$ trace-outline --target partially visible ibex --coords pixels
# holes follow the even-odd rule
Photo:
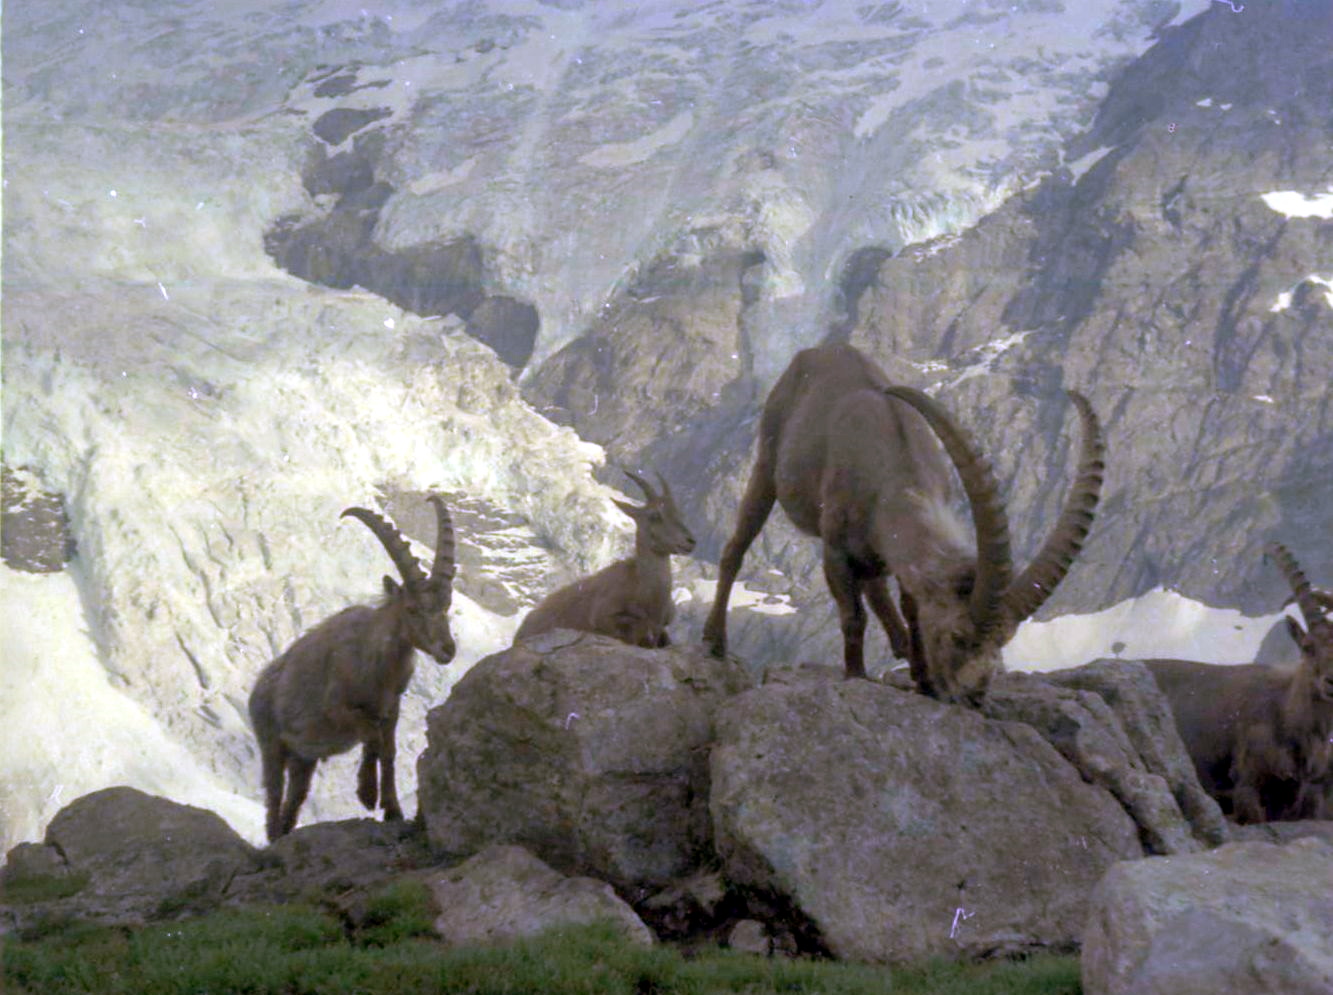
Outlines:
[[[846,677],[864,677],[864,594],[884,627],[895,656],[907,659],[918,689],[935,697],[976,702],[983,696],[992,673],[1001,668],[1000,651],[1016,630],[1047,598],[1067,572],[1087,535],[1100,494],[1104,450],[1099,422],[1085,398],[1070,390],[1083,426],[1078,472],[1057,522],[1035,560],[1014,578],[1007,519],[992,471],[966,433],[938,403],[915,389],[891,386],[881,369],[853,346],[835,343],[799,352],[770,393],[760,420],[756,462],[739,510],[736,530],[723,551],[716,597],[703,636],[714,654],[725,654],[727,601],[742,560],[777,500],[798,529],[822,539],[824,574],[838,607],[843,636]],[[950,509],[951,463],[956,467],[971,507],[977,544],[970,546],[964,526]],[[898,579],[902,616],[886,587],[889,576]]]
[[[635,556],[618,561],[594,574],[571,583],[549,594],[528,613],[516,633],[516,641],[558,628],[564,628],[604,634],[636,646],[661,647],[671,644],[666,629],[674,614],[671,587],[670,555],[691,553],[696,542],[681,517],[666,481],[657,473],[660,489],[658,493],[642,477],[623,471],[643,490],[648,502],[641,507],[617,500],[614,504],[636,522]]]
[[[425,575],[400,532],[378,513],[354,506],[341,513],[362,520],[379,539],[403,577],[402,586],[386,575],[383,579],[385,596],[379,607],[355,606],[334,614],[304,634],[261,672],[248,702],[261,757],[266,807],[266,832],[270,842],[294,828],[318,761],[363,744],[356,795],[368,810],[379,804],[386,820],[402,819],[394,772],[399,705],[414,670],[413,651],[420,648],[442,665],[452,661],[456,649],[447,618],[455,569],[453,528],[448,510],[440,496],[430,495],[437,517],[437,542],[430,576]]]
[[[1145,660],[1170,705],[1182,740],[1193,761],[1202,786],[1217,799],[1223,810],[1242,823],[1330,817],[1333,811],[1329,796],[1333,788],[1333,622],[1325,616],[1326,593],[1312,588],[1292,553],[1276,542],[1266,549],[1285,575],[1306,625],[1288,616],[1286,622],[1301,654],[1295,667],[1282,668],[1261,664],[1217,665],[1177,660]]]

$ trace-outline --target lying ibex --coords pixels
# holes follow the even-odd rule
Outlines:
[[[671,644],[666,629],[673,616],[670,555],[691,553],[696,543],[681,517],[666,481],[657,474],[661,491],[656,493],[643,477],[624,471],[646,494],[647,503],[641,507],[617,500],[613,503],[636,522],[635,554],[551,593],[530,611],[518,629],[515,639],[524,639],[559,627],[603,634],[636,646],[661,647]]]
[[[846,677],[864,677],[864,594],[884,627],[895,656],[907,659],[918,689],[948,700],[979,701],[1000,661],[1000,649],[1063,579],[1086,537],[1100,493],[1104,450],[1099,423],[1086,399],[1069,391],[1081,418],[1083,442],[1077,475],[1055,527],[1031,565],[1014,579],[1006,514],[991,470],[966,433],[936,401],[910,388],[894,387],[872,361],[850,345],[836,344],[800,351],[769,394],[760,422],[756,462],[740,507],[735,531],[723,552],[715,600],[703,634],[713,654],[725,654],[728,595],[747,551],[777,500],[798,529],[822,539],[824,574],[838,607],[843,636]],[[975,548],[950,506],[950,461],[956,466],[970,505],[976,533]],[[898,579],[902,616],[888,592],[888,577]]]
[[[1333,817],[1329,796],[1333,783],[1333,624],[1325,615],[1323,592],[1313,590],[1293,555],[1278,543],[1266,550],[1286,576],[1306,626],[1287,616],[1287,626],[1301,653],[1296,667],[1282,668],[1261,664],[1217,665],[1177,660],[1145,660],[1171,706],[1179,734],[1194,763],[1201,784],[1238,823]]]
[[[374,809],[378,800],[387,821],[403,818],[395,782],[396,727],[401,699],[414,671],[413,650],[421,649],[442,665],[452,661],[456,649],[447,618],[454,574],[454,539],[450,515],[442,498],[431,494],[437,517],[437,543],[430,575],[425,575],[400,532],[376,512],[354,506],[341,513],[362,520],[378,538],[404,578],[401,586],[387,575],[383,578],[385,596],[379,607],[354,606],[333,615],[304,634],[261,672],[249,700],[249,709],[261,756],[266,807],[266,832],[270,842],[294,828],[318,761],[362,744],[357,796],[367,809]]]

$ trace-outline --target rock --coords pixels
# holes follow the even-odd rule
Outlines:
[[[591,634],[557,630],[481,660],[456,685],[447,701],[429,712],[427,747],[418,761],[420,809],[432,846],[462,857],[498,841],[522,844],[561,872],[595,875],[633,896],[661,888],[696,869],[702,856],[710,851],[707,750],[714,737],[713,715],[722,700],[746,686],[740,667],[685,648],[643,649]]]
[[[0,916],[0,929],[21,928],[49,918],[72,918],[118,924],[135,924],[218,907],[233,877],[258,867],[258,854],[216,814],[125,787],[113,787],[83,796],[61,810],[48,826],[44,848],[50,852],[39,855],[31,844],[17,848],[5,875],[6,897],[21,886],[35,884],[33,875],[53,875],[79,887],[72,895],[30,902],[8,902]]]
[[[1333,846],[1333,821],[1317,820],[1300,820],[1289,822],[1274,822],[1243,825],[1227,822],[1228,838],[1230,842],[1265,842],[1279,844],[1289,843],[1298,839],[1313,838],[1320,839]]]
[[[767,957],[771,952],[771,943],[764,925],[756,920],[748,919],[737,922],[729,933],[727,944],[731,949]]]
[[[448,945],[504,942],[532,936],[554,927],[610,920],[627,940],[651,946],[653,934],[607,883],[585,877],[565,878],[520,846],[498,845],[486,849],[455,868],[423,874],[441,910],[434,927]]]
[[[718,714],[719,741],[712,754],[712,809],[717,848],[727,881],[753,892],[759,902],[793,909],[809,923],[823,949],[841,959],[898,963],[938,954],[987,955],[1045,947],[1068,948],[1076,942],[1085,916],[1087,895],[1110,864],[1142,854],[1134,824],[1107,791],[1089,784],[1033,729],[1021,723],[992,721],[974,712],[865,681],[765,685],[728,703]]]
[[[1202,792],[1172,724],[1162,725],[1163,713],[1169,720],[1169,711],[1146,670],[1138,665],[1137,712],[1119,698],[1124,715],[1119,715],[1099,693],[1078,687],[1080,680],[1096,684],[1096,677],[1074,672],[1064,687],[1034,675],[1016,672],[999,675],[993,682],[982,709],[989,718],[1027,723],[1043,735],[1088,781],[1106,788],[1124,807],[1137,824],[1147,851],[1156,854],[1189,853],[1204,848],[1195,837],[1162,770],[1170,765],[1178,785],[1192,782],[1192,789],[1181,788],[1182,794],[1193,800],[1197,811],[1207,812],[1210,799]],[[1220,842],[1226,837],[1221,814],[1214,801],[1211,805],[1211,821],[1202,819],[1212,842]],[[1146,714],[1157,723],[1146,729],[1135,728],[1135,736],[1146,748],[1151,767],[1126,731]],[[1171,756],[1174,766],[1161,762],[1163,755]]]
[[[353,890],[360,892],[371,890],[409,871],[430,866],[438,862],[430,855],[422,829],[412,822],[381,822],[370,818],[315,823],[297,829],[273,842],[261,854],[261,864],[256,870],[236,875],[226,893],[228,903],[279,903],[297,900],[317,900]]]
[[[1122,863],[1111,868],[1092,895],[1082,954],[1082,986],[1086,995],[1325,995],[1333,988],[1333,847],[1321,840],[1303,839],[1282,847],[1263,843],[1230,843],[1211,852]]]
[[[1151,674],[1141,662],[1110,659],[1099,659],[1080,667],[1046,673],[1045,678],[1058,686],[1095,692],[1114,713],[1132,748],[1146,770],[1163,779],[1196,837],[1210,845],[1217,845],[1228,840],[1227,824],[1217,803],[1200,785],[1193,764],[1176,731],[1170,707]]]

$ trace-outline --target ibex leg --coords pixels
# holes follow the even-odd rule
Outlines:
[[[280,742],[275,741],[261,747],[262,781],[265,798],[266,820],[266,838],[271,842],[280,835],[280,814],[282,805],[286,751]]]
[[[862,678],[866,677],[864,663],[864,637],[867,619],[860,592],[861,583],[845,558],[826,544],[823,563],[826,580],[838,608],[841,628],[844,639],[845,678]]]
[[[396,789],[395,763],[396,753],[396,726],[398,714],[396,709],[382,724],[377,751],[380,762],[380,803],[384,813],[385,821],[395,821],[404,819]]]
[[[366,809],[374,811],[379,797],[379,783],[378,772],[379,758],[378,751],[369,743],[364,743],[362,749],[361,758],[357,776],[357,797]]]
[[[313,774],[317,761],[304,758],[292,753],[287,758],[287,776],[286,797],[283,804],[278,835],[285,835],[295,827],[299,811],[308,795]]]
[[[904,622],[888,590],[886,577],[880,576],[864,581],[863,588],[871,607],[883,626],[893,654],[897,659],[910,660],[910,639]]]
[[[721,558],[718,581],[714,602],[704,628],[704,642],[714,656],[721,657],[726,654],[726,616],[730,592],[748,549],[761,530],[776,500],[776,493],[771,462],[761,452],[748,483],[740,505],[735,531],[725,547]]]
[[[908,657],[910,673],[920,692],[932,697],[938,697],[938,691],[930,674],[922,637],[916,602],[906,590],[900,590],[902,613],[905,618],[908,636]]]

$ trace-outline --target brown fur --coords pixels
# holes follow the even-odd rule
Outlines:
[[[714,654],[726,653],[726,603],[745,553],[778,502],[798,529],[823,540],[825,576],[840,613],[846,677],[864,677],[865,596],[883,626],[895,655],[908,660],[919,690],[948,699],[977,701],[1000,664],[1000,650],[1020,622],[1036,610],[1067,571],[1088,530],[1100,491],[1102,448],[1099,423],[1084,399],[1072,393],[1082,418],[1084,437],[1079,473],[1060,518],[1037,559],[1012,583],[1007,519],[990,469],[963,431],[937,403],[913,390],[891,386],[881,369],[851,345],[836,344],[800,351],[771,391],[761,417],[756,462],[740,506],[736,528],[723,553],[716,596],[703,636]],[[975,547],[951,509],[953,464],[970,501],[976,534]],[[890,576],[899,583],[901,615],[888,590]]]
[[[261,672],[249,699],[249,710],[260,749],[266,805],[266,832],[270,842],[294,828],[318,761],[363,744],[356,795],[368,810],[380,803],[386,820],[402,819],[394,771],[399,703],[414,671],[413,649],[421,649],[443,665],[451,661],[456,650],[447,619],[454,570],[452,527],[443,501],[432,495],[438,512],[437,559],[429,577],[423,574],[399,533],[379,516],[361,509],[347,509],[375,530],[404,576],[402,586],[384,576],[385,598],[378,607],[354,606],[335,614],[304,634]]]
[[[1242,823],[1333,817],[1333,657],[1333,625],[1323,615],[1323,591],[1303,599],[1298,589],[1297,598],[1306,619],[1306,629],[1290,617],[1286,621],[1301,653],[1297,664],[1282,668],[1258,664],[1218,665],[1176,660],[1145,661],[1171,706],[1179,734],[1194,763],[1201,784],[1226,812]],[[1282,565],[1286,556],[1294,571],[1284,567],[1294,588],[1310,590],[1289,552],[1275,545],[1274,554]]]
[[[694,539],[683,522],[666,482],[658,475],[661,492],[655,492],[642,478],[629,474],[643,489],[649,501],[641,507],[618,501],[613,502],[636,522],[635,556],[616,562],[598,572],[560,588],[539,602],[525,617],[516,634],[516,641],[559,628],[599,633],[636,646],[661,647],[671,644],[666,629],[675,612],[671,594],[670,554],[687,554],[694,549]]]

